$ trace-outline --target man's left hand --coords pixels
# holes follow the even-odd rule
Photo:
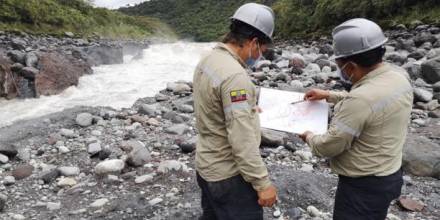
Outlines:
[[[309,135],[313,135],[313,133],[309,131],[307,131],[302,134],[298,136],[301,138],[305,143],[307,139],[307,138]]]

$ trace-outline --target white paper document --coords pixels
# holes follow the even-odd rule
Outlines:
[[[316,101],[312,102],[308,101],[295,104],[290,104],[293,102],[299,101],[304,99],[304,93],[292,92],[277,90],[273,89],[261,88],[260,93],[259,102],[258,104],[262,111],[260,117],[261,127],[281,131],[299,134],[303,133],[306,131],[310,131],[316,134],[323,134],[327,132],[329,107],[328,103],[324,101]]]

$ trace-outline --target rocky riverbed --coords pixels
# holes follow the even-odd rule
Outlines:
[[[123,63],[123,55],[142,56],[142,50],[148,47],[150,41],[133,41],[127,40],[115,41],[96,38],[83,39],[77,38],[71,33],[66,33],[66,37],[60,38],[45,35],[35,36],[20,32],[9,33],[0,32],[0,97],[4,97],[8,99],[19,98],[31,98],[58,94],[69,87],[78,85],[78,80],[81,76],[93,73],[91,66]]]
[[[5,219],[196,219],[200,214],[200,193],[195,181],[194,152],[197,131],[194,126],[192,82],[173,82],[154,97],[141,98],[130,108],[119,110],[101,107],[77,107],[39,118],[19,122],[0,129],[0,218]],[[414,87],[415,103],[404,155],[405,182],[401,198],[390,207],[388,219],[440,219],[440,118],[440,28],[423,25],[411,29],[401,26],[386,33],[391,38],[387,46],[386,60],[406,69]],[[337,178],[329,169],[327,160],[314,157],[306,145],[292,134],[263,130],[261,153],[269,169],[271,178],[279,190],[279,202],[276,208],[265,209],[265,219],[330,219]],[[336,66],[331,60],[332,51],[329,38],[317,41],[305,42],[296,41],[279,43],[273,53],[265,55],[270,60],[261,63],[251,75],[255,85],[293,91],[304,91],[310,88],[341,89],[345,87],[334,73]]]

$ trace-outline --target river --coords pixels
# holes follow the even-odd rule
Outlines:
[[[117,109],[129,107],[138,99],[144,97],[153,96],[159,91],[165,88],[167,82],[171,82],[179,80],[192,80],[193,71],[199,60],[202,55],[210,50],[215,45],[212,43],[200,43],[178,42],[177,43],[152,45],[147,49],[143,51],[143,57],[140,59],[134,59],[130,56],[124,56],[124,64],[98,66],[93,68],[94,74],[81,77],[78,86],[69,88],[59,95],[49,96],[44,96],[39,98],[20,100],[0,100],[0,127],[6,126],[19,120],[33,118],[60,111],[64,109],[76,106],[108,106]]]

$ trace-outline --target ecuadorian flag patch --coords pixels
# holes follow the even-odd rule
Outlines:
[[[235,90],[230,92],[231,100],[231,102],[235,102],[246,101],[247,99],[247,91],[245,89],[241,89],[239,90]]]

